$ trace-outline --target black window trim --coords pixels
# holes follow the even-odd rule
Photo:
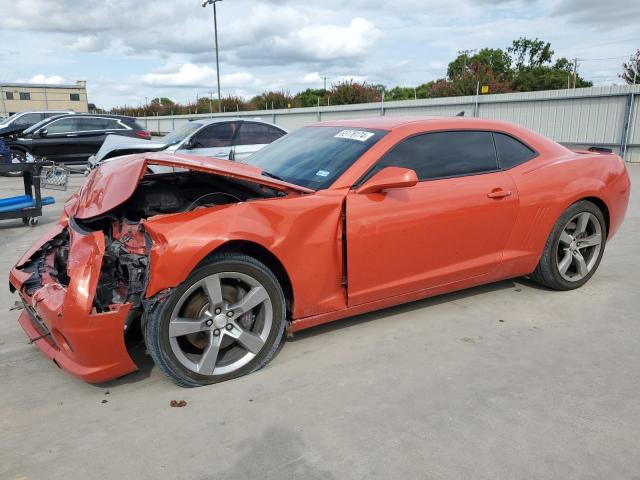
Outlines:
[[[133,130],[133,128],[126,125],[122,119],[113,117],[105,117],[89,115],[86,116],[82,115],[70,115],[60,118],[56,118],[48,117],[53,119],[46,124],[41,127],[40,126],[40,130],[45,129],[49,126],[59,121],[64,120],[70,118],[80,119],[87,118],[94,118],[103,119],[114,120],[120,125],[125,128],[113,128],[90,130],[79,130],[60,132],[55,132],[48,135],[52,135],[84,134],[88,133],[99,132],[105,132],[120,131]]]
[[[394,148],[402,142],[418,136],[434,133],[463,132],[486,132],[491,134],[492,141],[496,158],[497,169],[456,175],[445,176],[420,180],[417,183],[455,178],[467,177],[488,174],[509,170],[540,156],[539,152],[523,141],[511,134],[500,130],[480,129],[443,129],[441,130],[432,130],[416,133],[403,138],[399,141],[389,147],[369,169],[352,185],[351,189],[356,189],[370,178],[370,174],[379,162]],[[529,148],[535,155],[529,159],[521,163],[517,164],[505,169],[500,166],[499,154],[496,147],[494,135],[496,133],[505,134]]]

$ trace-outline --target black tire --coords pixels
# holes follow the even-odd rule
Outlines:
[[[604,253],[607,235],[606,221],[600,208],[590,201],[582,200],[573,204],[562,214],[553,227],[545,244],[542,255],[536,269],[530,276],[532,280],[541,285],[554,290],[565,291],[581,287],[595,274]],[[590,271],[582,279],[571,281],[562,277],[558,265],[558,256],[560,236],[570,220],[581,213],[592,213],[600,224],[602,243],[594,264]]]
[[[188,278],[174,290],[166,301],[157,304],[155,308],[147,314],[143,327],[144,336],[147,348],[156,366],[170,379],[176,384],[183,387],[196,387],[224,381],[251,373],[263,367],[276,355],[283,340],[286,323],[286,302],[281,286],[272,272],[263,264],[254,258],[241,254],[223,253],[213,255],[205,264],[194,270]],[[183,295],[193,286],[203,279],[220,272],[236,272],[252,277],[264,287],[271,303],[273,318],[268,336],[261,349],[247,364],[229,373],[214,375],[204,375],[186,368],[177,357],[171,347],[169,336],[169,325],[172,313]]]

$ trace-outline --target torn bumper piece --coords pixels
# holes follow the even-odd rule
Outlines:
[[[56,271],[49,259],[52,254],[50,243],[63,229],[58,227],[50,232],[49,238],[45,237],[25,255],[11,271],[9,277],[11,285],[19,292],[25,307],[18,321],[29,338],[45,356],[73,375],[88,382],[97,383],[124,375],[138,369],[127,352],[124,337],[125,324],[132,305],[128,303],[111,305],[109,311],[96,313],[93,304],[104,252],[104,234],[100,231],[83,234],[68,228],[69,246],[67,265],[68,285],[61,284]]]

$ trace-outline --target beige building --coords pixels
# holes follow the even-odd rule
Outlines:
[[[0,117],[6,117],[14,113],[26,111],[61,110],[73,110],[77,112],[88,112],[88,105],[85,81],[77,81],[75,85],[30,84],[14,83],[0,83]]]

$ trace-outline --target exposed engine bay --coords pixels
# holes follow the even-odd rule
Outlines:
[[[268,187],[217,175],[186,170],[157,174],[149,173],[142,178],[132,196],[125,202],[103,215],[85,220],[70,219],[67,229],[43,245],[21,269],[26,272],[34,273],[26,284],[27,292],[31,294],[47,283],[57,283],[66,287],[69,285],[67,266],[70,244],[69,228],[86,235],[98,231],[104,233],[104,251],[100,273],[93,304],[94,313],[108,312],[113,304],[132,303],[132,309],[141,312],[142,302],[149,275],[149,258],[152,245],[150,237],[145,233],[143,220],[156,215],[180,213],[197,209],[230,204],[258,199],[276,197],[284,194]]]

